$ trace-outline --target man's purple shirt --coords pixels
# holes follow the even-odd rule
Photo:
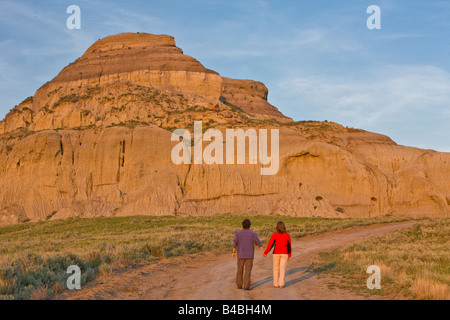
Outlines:
[[[248,229],[243,229],[236,232],[233,242],[233,248],[237,248],[237,253],[238,259],[254,259],[254,247],[255,243],[258,247],[262,247],[262,243],[255,232]]]

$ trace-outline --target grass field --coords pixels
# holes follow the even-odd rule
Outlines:
[[[450,218],[442,219],[435,219],[418,221],[409,231],[401,231],[382,237],[376,237],[327,252],[321,254],[321,260],[319,267],[334,279],[329,285],[331,287],[338,286],[366,296],[373,295],[379,295],[400,294],[407,298],[420,299],[439,299],[450,300]],[[366,272],[367,266],[376,265],[380,267],[381,275],[381,290],[369,290],[366,286],[366,279],[370,276]]]
[[[183,217],[165,216],[161,217],[141,216],[59,220],[20,224],[0,227],[0,299],[37,299],[48,298],[63,290],[68,276],[66,272],[68,265],[77,264],[82,269],[82,284],[92,280],[99,274],[108,274],[115,270],[158,261],[160,258],[176,256],[204,251],[213,251],[224,252],[231,249],[234,232],[241,228],[241,222],[246,217],[238,215],[219,215],[210,217]],[[300,218],[282,216],[251,216],[252,229],[258,233],[263,243],[267,244],[277,222],[281,220],[285,222],[292,237],[296,238],[352,226],[405,220],[390,217],[363,219],[350,218],[346,219]]]

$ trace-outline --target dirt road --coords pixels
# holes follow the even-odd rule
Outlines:
[[[127,271],[119,272],[109,276],[101,276],[95,281],[76,292],[64,292],[55,299],[160,299],[183,300],[198,299],[202,300],[215,299],[229,300],[234,299],[279,299],[283,300],[296,299],[361,299],[364,298],[338,288],[332,289],[328,288],[326,279],[320,278],[312,271],[311,265],[316,260],[319,252],[328,250],[372,236],[382,235],[412,226],[415,222],[409,221],[400,223],[384,224],[362,227],[356,227],[330,232],[315,236],[309,236],[293,241],[293,255],[287,266],[286,286],[282,289],[272,287],[272,260],[271,255],[264,259],[259,250],[255,251],[255,257],[252,278],[253,282],[252,286],[253,290],[247,291],[237,289],[235,284],[236,260],[232,258],[231,253],[226,255],[219,255],[212,253],[204,253],[162,260],[158,263]],[[388,298],[402,298],[393,296]]]

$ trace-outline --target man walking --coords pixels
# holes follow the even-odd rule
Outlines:
[[[253,265],[254,253],[254,246],[255,244],[259,247],[262,252],[265,252],[261,242],[256,233],[250,230],[251,223],[249,219],[245,219],[242,223],[243,229],[236,232],[233,242],[233,258],[236,258],[236,247],[237,249],[237,265],[236,284],[239,289],[250,290],[251,282],[251,273]]]

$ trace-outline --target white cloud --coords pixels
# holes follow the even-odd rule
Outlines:
[[[353,78],[349,75],[329,76],[303,75],[279,82],[276,89],[278,97],[283,96],[284,101],[291,103],[289,110],[283,110],[291,117],[298,120],[330,120],[346,126],[355,127],[388,135],[399,144],[433,149],[446,152],[450,152],[450,143],[448,139],[450,133],[450,73],[445,70],[432,66],[409,66],[387,65],[376,70],[367,71],[364,78]]]
[[[379,36],[378,38],[381,40],[397,40],[401,39],[420,38],[427,37],[426,35],[422,34],[413,34],[399,33],[395,33],[393,34],[384,34]]]
[[[342,77],[334,77],[330,78],[313,76],[299,77],[282,82],[278,85],[292,97],[297,97],[307,104],[320,109],[330,118],[340,121],[351,119],[351,122],[361,127],[374,125],[378,121],[392,117],[415,113],[432,112],[440,114],[445,117],[449,117],[450,97],[450,73],[432,66],[391,66],[367,75],[365,79],[353,79]]]

